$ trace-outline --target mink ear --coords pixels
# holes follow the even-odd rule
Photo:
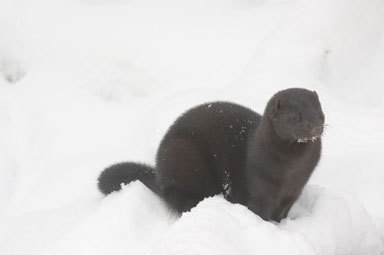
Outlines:
[[[277,120],[278,119],[278,115],[281,110],[283,107],[285,103],[285,100],[281,98],[277,98],[274,103],[271,113],[271,117],[273,120]]]
[[[275,106],[274,108],[275,112],[279,112],[282,108],[285,102],[285,100],[281,98],[277,98],[275,102]]]
[[[318,95],[316,91],[311,92],[313,93],[316,98],[318,98]]]

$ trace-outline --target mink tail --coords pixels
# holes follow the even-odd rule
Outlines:
[[[138,180],[144,184],[154,192],[159,194],[159,187],[156,182],[156,173],[155,169],[149,166],[143,164],[131,162],[124,162],[115,164],[107,168],[102,172],[98,178],[98,188],[105,196],[115,191],[119,191],[121,188],[121,184],[127,184],[133,181]]]

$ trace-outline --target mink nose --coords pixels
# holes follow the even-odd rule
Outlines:
[[[323,131],[323,129],[322,125],[320,126],[312,127],[310,128],[310,132],[313,137],[317,137],[321,135]]]

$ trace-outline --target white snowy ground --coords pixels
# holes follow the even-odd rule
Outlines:
[[[0,8],[0,255],[105,254],[284,254],[365,255],[384,254],[384,128],[384,2],[379,0],[127,0],[1,0]],[[321,161],[309,183],[285,220],[279,224],[263,221],[243,206],[229,203],[220,196],[206,199],[190,212],[178,218],[169,213],[158,197],[139,182],[130,183],[120,192],[104,198],[97,192],[95,179],[103,168],[118,161],[131,160],[153,163],[157,146],[166,129],[178,115],[193,105],[211,100],[228,100],[240,103],[262,112],[266,102],[274,92],[287,87],[304,87],[318,91],[322,102],[328,126],[323,139],[324,147]]]

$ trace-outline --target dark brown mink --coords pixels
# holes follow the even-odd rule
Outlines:
[[[134,180],[139,180],[160,196],[172,209],[180,213],[188,211],[206,197],[222,194],[230,202],[243,204],[265,220],[279,221],[287,216],[289,210],[298,197],[319,161],[321,150],[321,138],[324,122],[324,115],[316,92],[300,88],[291,88],[277,92],[269,101],[262,116],[247,108],[230,102],[215,102],[199,105],[189,110],[179,117],[169,129],[162,140],[157,152],[155,168],[135,162],[125,162],[113,165],[105,169],[98,178],[98,188],[104,195],[121,189],[121,184],[126,184]]]

